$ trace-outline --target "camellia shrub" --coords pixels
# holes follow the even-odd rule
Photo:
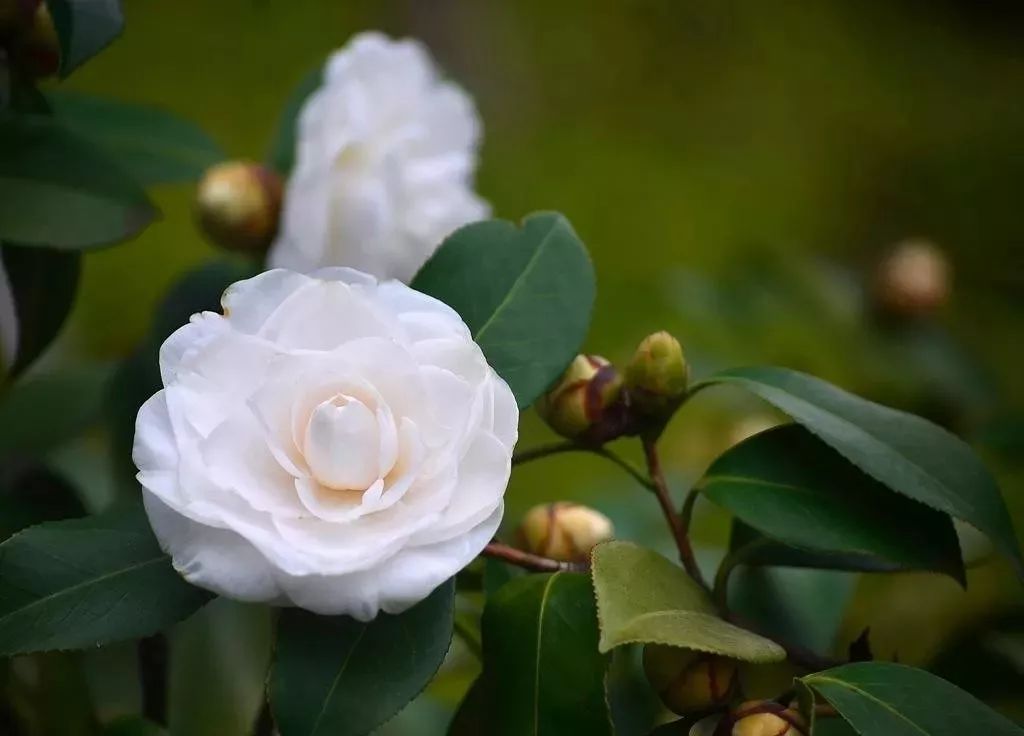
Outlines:
[[[0,644],[4,734],[30,734],[41,716],[15,687],[28,655],[138,640],[143,712],[102,733],[161,734],[166,713],[166,630],[218,596],[272,607],[275,644],[256,734],[351,736],[375,731],[429,686],[457,634],[483,667],[452,719],[449,735],[700,734],[707,736],[1020,734],[1021,728],[938,676],[876,656],[866,634],[841,659],[782,637],[736,602],[733,574],[738,568],[793,567],[878,573],[918,570],[967,582],[956,522],[975,528],[1023,575],[1024,561],[998,487],[966,443],[927,420],[882,406],[796,370],[758,365],[692,377],[682,345],[666,331],[643,337],[624,366],[584,352],[597,280],[586,248],[564,215],[539,211],[516,223],[494,218],[472,187],[481,125],[469,95],[440,74],[421,44],[362,33],[337,53],[298,90],[267,162],[226,161],[203,131],[162,111],[37,89],[39,77],[68,73],[121,30],[117,5],[81,16],[75,3],[0,3],[6,71],[0,130],[0,233],[3,267],[0,334],[7,377],[1,408],[7,514],[0,546]],[[156,214],[147,185],[197,180],[197,222],[208,237],[235,255],[192,271],[167,295],[145,343],[110,376],[50,382],[21,375],[56,334],[72,302],[83,252],[135,236]],[[614,518],[568,501],[536,506],[512,534],[501,531],[506,487],[517,467],[564,453],[585,453],[635,484],[635,502],[659,508],[665,536],[646,545],[614,539]],[[721,385],[746,390],[790,418],[725,450],[684,494],[670,488],[658,439],[683,405]],[[98,405],[111,421],[111,464],[122,479],[115,499],[86,510],[37,459],[58,439],[73,436]],[[691,541],[694,504],[702,497],[733,515],[729,550],[714,569],[697,561]],[[549,444],[517,447],[520,413],[533,407],[558,438]],[[19,425],[41,400],[54,407],[43,431]],[[642,467],[622,457],[627,442],[642,450]],[[631,668],[644,677],[620,688]]]

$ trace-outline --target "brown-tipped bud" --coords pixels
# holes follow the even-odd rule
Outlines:
[[[666,418],[674,411],[686,394],[689,370],[680,344],[677,339],[667,332],[661,331],[650,335],[641,342],[625,370],[625,386],[629,394],[631,406],[638,412],[651,417]]]
[[[751,701],[742,704],[729,715],[733,721],[731,736],[806,736],[807,732],[806,722],[798,711],[784,706],[772,701]]]
[[[614,534],[613,524],[607,516],[589,507],[567,502],[536,505],[525,514],[519,533],[523,544],[529,552],[569,563],[586,560],[594,546],[612,538]]]
[[[196,199],[197,215],[202,228],[214,243],[228,250],[259,254],[270,245],[277,231],[280,215],[282,196],[282,183],[279,175],[256,163],[245,161],[229,161],[214,166],[207,170],[199,184]]]
[[[893,250],[879,265],[875,274],[873,289],[876,305],[882,313],[897,317],[912,318],[930,315],[943,306],[948,300],[951,290],[951,267],[944,253],[935,245],[929,241],[921,239],[911,239],[898,244]]]
[[[15,38],[22,32],[29,28],[42,0],[0,0],[0,42],[4,42]]]
[[[39,2],[35,8],[29,24],[20,30],[15,29],[10,51],[12,64],[33,79],[42,79],[56,75],[60,68],[60,42],[49,10],[45,2]]]
[[[622,380],[616,368],[607,360],[599,356],[577,355],[557,383],[536,402],[537,413],[555,432],[567,438],[574,439],[582,438],[604,418],[609,408],[618,402],[622,388]]]
[[[652,644],[644,648],[644,669],[648,680],[667,708],[680,715],[686,715],[725,704],[736,690],[738,669],[735,661],[718,656],[701,654],[686,649]]]

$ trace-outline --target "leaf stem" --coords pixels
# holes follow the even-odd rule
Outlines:
[[[770,539],[766,537],[761,537],[727,554],[720,564],[715,577],[713,588],[713,597],[720,610],[724,612],[728,611],[728,585],[731,574],[736,567],[743,564],[759,549],[771,543]]]
[[[689,537],[688,528],[684,525],[682,517],[676,513],[661,464],[655,440],[651,439],[644,439],[643,444],[648,470],[654,487],[654,491],[674,538],[681,561],[686,571],[693,579],[707,589],[707,585],[696,562]]]
[[[585,452],[604,458],[617,465],[641,485],[651,491],[655,491],[655,484],[640,471],[633,464],[604,447],[594,447],[567,440],[562,442],[553,443],[529,449],[515,454],[512,459],[512,467],[550,456],[572,452]]]
[[[567,562],[556,560],[526,552],[502,543],[493,541],[484,548],[481,554],[487,557],[498,559],[525,569],[538,572],[550,572],[569,571],[586,572],[589,568],[588,563]]]

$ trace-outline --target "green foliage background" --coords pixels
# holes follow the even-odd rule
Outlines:
[[[621,362],[645,333],[664,328],[674,332],[693,355],[714,351],[697,338],[709,329],[678,309],[681,274],[695,271],[717,280],[743,267],[827,257],[855,269],[866,269],[877,254],[903,236],[926,235],[948,250],[956,268],[955,298],[942,319],[992,376],[1010,407],[1024,404],[1020,335],[1024,304],[1024,222],[1019,213],[1024,117],[1024,14],[1009,3],[924,2],[645,0],[474,1],[232,0],[126,0],[126,34],[63,84],[68,88],[161,105],[199,123],[234,157],[263,158],[292,87],[353,33],[370,28],[423,38],[447,72],[475,96],[486,128],[478,186],[499,217],[516,218],[539,208],[564,211],[593,254],[598,278],[597,306],[588,348]],[[131,244],[86,256],[81,294],[53,361],[120,359],[142,339],[158,300],[181,273],[215,254],[191,223],[191,187],[166,187],[153,193],[165,217]],[[966,596],[949,580],[911,574],[862,580],[843,629],[847,641],[870,622],[877,651],[913,663],[927,663],[944,641],[976,621],[1004,610],[1016,590],[998,565],[972,571]],[[784,309],[755,336],[738,334],[727,357],[733,364],[775,362],[815,373],[854,391],[899,404],[902,382],[886,368],[869,372],[840,335],[807,327],[816,315]],[[654,505],[598,460],[572,457],[521,469],[508,494],[509,523],[534,502],[566,498],[585,500],[615,517],[625,537],[643,535],[653,522]],[[682,478],[697,473],[726,442],[734,418],[758,407],[721,394],[689,408],[675,421],[666,458]],[[436,688],[388,733],[438,733],[437,720],[465,686],[468,675]],[[1024,474],[1006,464],[999,476],[1020,532],[1024,532]],[[725,537],[726,519],[701,508],[696,526],[710,558]],[[550,437],[531,415],[524,420],[523,447]]]

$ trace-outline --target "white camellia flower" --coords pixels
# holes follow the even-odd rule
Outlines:
[[[328,266],[349,266],[382,278],[394,278],[408,282],[445,237],[460,226],[487,217],[490,208],[472,190],[481,127],[471,98],[454,84],[441,80],[424,46],[412,40],[393,41],[377,33],[360,34],[327,61],[322,86],[308,98],[297,120],[295,165],[285,191],[284,209],[278,236],[269,254],[269,265],[305,272]]]
[[[518,408],[509,387],[489,366],[460,317],[447,306],[396,281],[380,282],[352,269],[325,269],[309,276],[277,269],[230,286],[223,298],[224,315],[202,312],[170,336],[159,351],[164,388],[144,404],[137,418],[134,457],[151,525],[180,573],[192,583],[236,599],[291,604],[322,614],[347,614],[368,621],[381,610],[395,614],[415,604],[471,561],[486,545],[499,525],[518,426]]]

